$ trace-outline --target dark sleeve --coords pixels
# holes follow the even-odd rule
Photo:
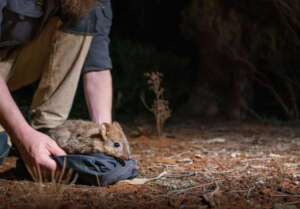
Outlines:
[[[110,0],[102,0],[101,2],[101,6],[96,8],[97,20],[97,25],[96,23],[97,30],[97,34],[94,36],[88,53],[83,69],[84,72],[95,71],[103,70],[112,69],[112,64],[109,52],[109,48],[110,40],[109,36],[112,23],[112,11],[111,4]]]

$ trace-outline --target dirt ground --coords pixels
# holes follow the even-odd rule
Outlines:
[[[164,172],[165,176],[142,185],[134,185],[119,183],[106,187],[102,187],[82,185],[55,185],[47,183],[34,183],[29,180],[20,180],[16,178],[15,165],[17,157],[11,155],[0,167],[0,208],[70,208],[74,209],[89,208],[193,208],[201,209],[210,208],[239,209],[246,208],[257,209],[261,208],[280,209],[293,209],[300,208],[300,126],[294,125],[272,125],[253,123],[216,123],[212,124],[192,123],[183,125],[171,125],[166,128],[166,136],[161,138],[152,137],[146,134],[129,138],[129,140],[134,157],[137,161],[137,168],[139,172],[139,178],[153,178]],[[129,130],[128,135],[133,135]]]

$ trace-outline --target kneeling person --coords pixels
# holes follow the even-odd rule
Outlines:
[[[5,0],[0,3],[0,95],[0,123],[16,145],[24,162],[29,166],[39,165],[43,170],[50,171],[56,170],[57,164],[50,156],[64,155],[65,153],[50,137],[36,130],[43,128],[53,128],[63,123],[68,117],[81,73],[83,72],[85,98],[92,121],[100,124],[104,122],[111,123],[112,94],[112,80],[110,71],[112,67],[109,55],[109,35],[112,18],[111,4],[109,0]],[[41,80],[34,95],[31,108],[34,117],[30,124],[27,123],[11,96],[10,93],[37,80]],[[0,135],[0,140],[5,144],[6,135],[3,131]]]

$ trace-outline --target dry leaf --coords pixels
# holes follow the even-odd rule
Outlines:
[[[122,183],[134,185],[142,185],[147,183],[151,181],[153,181],[159,179],[168,173],[166,172],[168,171],[165,171],[163,172],[156,177],[154,178],[136,178],[129,180],[125,180],[117,182],[119,183],[123,184]]]

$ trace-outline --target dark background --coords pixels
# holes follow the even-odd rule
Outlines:
[[[144,73],[158,71],[164,74],[162,86],[165,90],[165,97],[168,101],[173,112],[173,118],[192,118],[204,120],[216,119],[227,120],[247,120],[251,119],[267,121],[296,121],[299,117],[299,82],[300,62],[299,49],[300,43],[299,38],[300,14],[299,10],[300,0],[290,0],[188,0],[183,1],[159,0],[134,0],[126,1],[112,0],[114,16],[111,34],[111,54],[114,67],[112,71],[114,80],[114,113],[115,119],[130,119],[139,115],[151,115],[141,102],[140,95],[144,93],[147,102],[151,105],[155,96],[149,88]],[[77,94],[71,117],[88,118],[85,106],[81,86]]]
[[[166,91],[166,97],[175,113],[182,112],[192,117],[213,118],[220,117],[225,119],[242,120],[246,118],[292,120],[299,118],[299,61],[299,1],[280,0],[261,1],[231,0],[227,1],[213,0],[162,1],[158,0],[150,1],[142,0],[120,1],[113,0],[114,20],[112,31],[112,56],[115,68],[114,72],[116,93],[121,92],[123,96],[121,101],[117,101],[116,111],[125,112],[132,108],[144,111],[138,95],[140,91],[147,91],[147,85],[143,78],[143,72],[160,71],[165,75],[163,85]]]

